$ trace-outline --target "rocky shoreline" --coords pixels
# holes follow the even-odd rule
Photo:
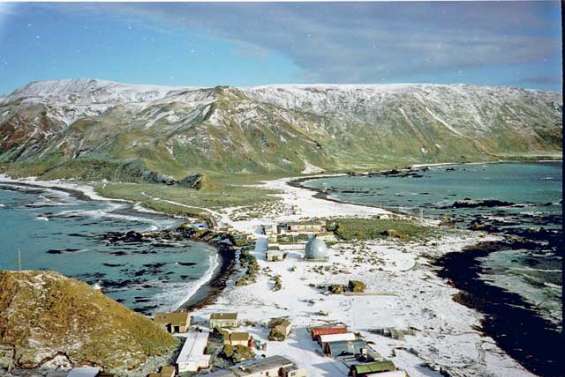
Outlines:
[[[434,265],[439,268],[438,275],[443,278],[448,279],[449,284],[460,291],[453,299],[457,302],[484,314],[481,324],[481,331],[486,335],[492,337],[503,350],[529,370],[538,375],[548,377],[562,376],[565,364],[562,354],[563,334],[555,329],[553,324],[539,315],[533,305],[524,301],[521,296],[485,282],[480,276],[484,269],[479,259],[495,252],[506,249],[520,249],[531,246],[529,241],[507,239],[502,241],[482,242],[465,248],[459,253],[449,253],[435,260]]]
[[[488,219],[480,215],[474,217],[470,223],[461,225],[472,231],[480,231],[500,237],[502,241],[490,242],[481,242],[465,248],[460,252],[449,253],[435,260],[434,265],[439,269],[437,273],[439,277],[447,279],[450,285],[460,292],[452,298],[457,302],[485,315],[481,322],[481,333],[493,338],[502,349],[526,368],[536,374],[549,377],[560,376],[565,367],[560,354],[563,342],[563,335],[552,322],[542,317],[534,305],[527,302],[519,295],[488,283],[479,276],[486,271],[479,259],[497,251],[522,249],[539,250],[548,247],[557,252],[563,232],[542,228],[535,230],[513,228],[511,223],[500,223],[495,219]],[[446,208],[460,209],[496,207],[505,206],[516,207],[520,205],[511,202],[494,200],[472,200],[468,198],[454,202]],[[289,181],[290,186],[306,189],[316,192],[315,197],[333,202],[344,203],[338,199],[332,198],[326,190],[304,186],[303,182],[314,179],[327,178],[322,176],[312,176]],[[354,174],[365,176],[387,176],[419,178],[419,172],[429,169],[425,166],[417,169],[390,170],[376,173]]]
[[[190,310],[212,303],[220,295],[234,269],[236,255],[234,247],[228,242],[236,242],[228,233],[219,233],[209,230],[205,232],[192,231],[188,226],[182,225],[175,229],[167,229],[160,231],[143,233],[132,231],[122,233],[118,232],[111,232],[101,236],[102,240],[112,243],[135,243],[148,241],[155,242],[159,240],[167,241],[182,240],[189,240],[207,243],[218,251],[219,263],[213,272],[210,279],[200,286],[197,290],[179,309]],[[10,180],[2,183],[6,183],[6,189],[18,190],[18,187],[27,190],[37,189],[42,191],[48,189],[64,192],[80,200],[85,201],[100,200],[77,188],[61,187],[61,185],[52,186],[18,181]],[[49,253],[56,254],[73,251],[62,250],[53,250]],[[102,200],[112,202],[123,202],[123,200],[105,199]],[[128,211],[136,212],[137,210],[132,207]],[[159,215],[168,216],[168,215],[159,213]]]
[[[133,243],[161,241],[175,241],[188,240],[198,242],[203,242],[208,244],[216,249],[220,260],[218,265],[214,270],[210,279],[197,289],[197,291],[185,302],[177,309],[191,311],[213,303],[226,286],[227,281],[234,271],[237,251],[235,245],[238,243],[234,236],[226,232],[218,232],[206,229],[197,229],[187,224],[181,224],[178,228],[149,232],[139,232],[131,231],[124,233],[115,232],[107,233],[103,238],[107,241],[113,243]]]

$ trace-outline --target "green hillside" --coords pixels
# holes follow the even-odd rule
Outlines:
[[[422,163],[473,161],[542,156],[559,156],[561,152],[562,130],[562,97],[557,93],[500,87],[482,87],[463,85],[412,85],[265,87],[243,89],[224,87],[163,92],[161,97],[149,96],[146,101],[142,90],[135,97],[119,96],[123,88],[133,91],[128,85],[92,80],[73,89],[73,82],[65,82],[64,91],[58,90],[60,81],[32,83],[0,101],[0,162],[3,170],[13,175],[35,175],[46,179],[67,178],[129,182],[170,183],[196,173],[225,176],[238,175],[294,175],[309,171],[308,166],[329,171],[366,170]]]
[[[52,363],[64,365],[97,365],[107,371],[121,375],[127,375],[151,358],[168,355],[176,348],[177,340],[162,329],[151,320],[128,309],[86,284],[53,272],[27,271],[17,272],[1,271],[0,276],[0,349],[16,351],[12,358],[5,354],[0,359],[6,364],[10,359],[13,366],[24,368],[37,368],[46,363]]]

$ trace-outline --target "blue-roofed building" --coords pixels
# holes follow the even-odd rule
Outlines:
[[[359,355],[363,353],[363,350],[367,350],[367,345],[365,341],[360,339],[355,340],[330,342],[324,344],[324,353],[332,357],[346,356],[355,355]]]

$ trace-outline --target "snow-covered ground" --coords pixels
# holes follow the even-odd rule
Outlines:
[[[194,312],[194,319],[204,322],[213,311],[237,311],[243,320],[266,324],[270,318],[284,316],[289,318],[293,325],[292,334],[287,342],[268,342],[266,355],[280,354],[295,360],[300,367],[308,368],[310,376],[330,377],[347,376],[347,370],[342,364],[320,354],[319,346],[310,339],[307,328],[313,325],[337,322],[344,323],[373,343],[373,348],[384,356],[393,360],[398,367],[404,369],[413,377],[441,376],[426,365],[445,371],[454,376],[533,376],[497,347],[492,338],[484,336],[476,329],[480,324],[481,314],[453,301],[452,297],[457,291],[436,275],[429,258],[460,250],[464,247],[493,237],[475,233],[461,232],[444,236],[439,240],[407,244],[384,240],[336,244],[332,247],[330,260],[325,263],[304,262],[301,249],[288,248],[288,258],[280,262],[267,262],[263,253],[254,253],[262,270],[256,282],[250,285],[237,287],[231,281],[216,303]],[[385,210],[336,202],[315,198],[313,191],[288,185],[289,177],[264,183],[264,187],[281,191],[282,204],[280,213],[253,220],[237,221],[229,220],[229,209],[225,220],[240,231],[254,233],[258,225],[313,217],[358,216],[362,217],[389,214]],[[367,295],[329,295],[316,287],[332,283],[347,284],[349,279],[359,279],[367,284]],[[408,330],[413,334],[397,340],[368,332],[380,328],[394,328],[398,330]],[[244,326],[257,338],[266,341],[268,333],[266,326]],[[273,278],[280,274],[282,281],[282,290],[273,291]]]
[[[204,321],[212,311],[237,311],[243,320],[267,323],[270,318],[284,316],[290,319],[294,327],[290,339],[285,342],[269,342],[266,355],[281,354],[295,360],[299,366],[307,368],[310,376],[345,376],[347,372],[343,365],[319,354],[319,347],[308,337],[307,326],[336,322],[344,323],[374,343],[373,347],[385,357],[391,358],[399,368],[405,369],[411,376],[441,376],[423,365],[428,364],[447,371],[454,376],[527,376],[531,375],[496,346],[491,338],[482,336],[473,326],[478,326],[481,315],[453,301],[452,297],[457,291],[435,275],[426,256],[448,253],[479,241],[480,237],[475,235],[448,236],[436,242],[406,245],[385,241],[342,243],[334,245],[329,263],[303,262],[301,251],[289,250],[288,258],[281,262],[267,262],[262,252],[255,254],[262,270],[256,283],[236,288],[232,281],[215,303],[194,313],[194,319]],[[316,287],[333,283],[347,284],[349,279],[359,279],[367,284],[367,295],[329,295]],[[413,335],[406,335],[403,340],[395,340],[368,332],[379,328],[412,329]],[[246,326],[248,330],[261,340],[266,340],[267,328],[260,326]],[[273,278],[276,274],[282,277],[282,290],[273,291]]]

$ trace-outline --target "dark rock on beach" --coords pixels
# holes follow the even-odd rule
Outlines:
[[[451,284],[461,291],[453,297],[455,301],[484,313],[484,317],[481,322],[482,331],[492,337],[502,349],[533,373],[542,376],[563,376],[562,372],[565,368],[565,360],[562,356],[563,335],[555,327],[552,323],[538,315],[535,307],[523,300],[521,296],[485,282],[479,277],[486,271],[479,259],[500,250],[528,248],[532,247],[532,241],[516,238],[501,241],[484,242],[468,247],[461,253],[449,253],[438,259],[435,264],[440,267],[439,276],[448,279]]]
[[[109,254],[116,256],[123,256],[128,255],[128,253],[124,251],[115,251],[117,252],[112,252]]]
[[[473,200],[468,198],[464,198],[466,199],[456,201],[449,207],[454,208],[467,208],[490,207],[512,206],[515,203],[493,199],[477,200]]]

